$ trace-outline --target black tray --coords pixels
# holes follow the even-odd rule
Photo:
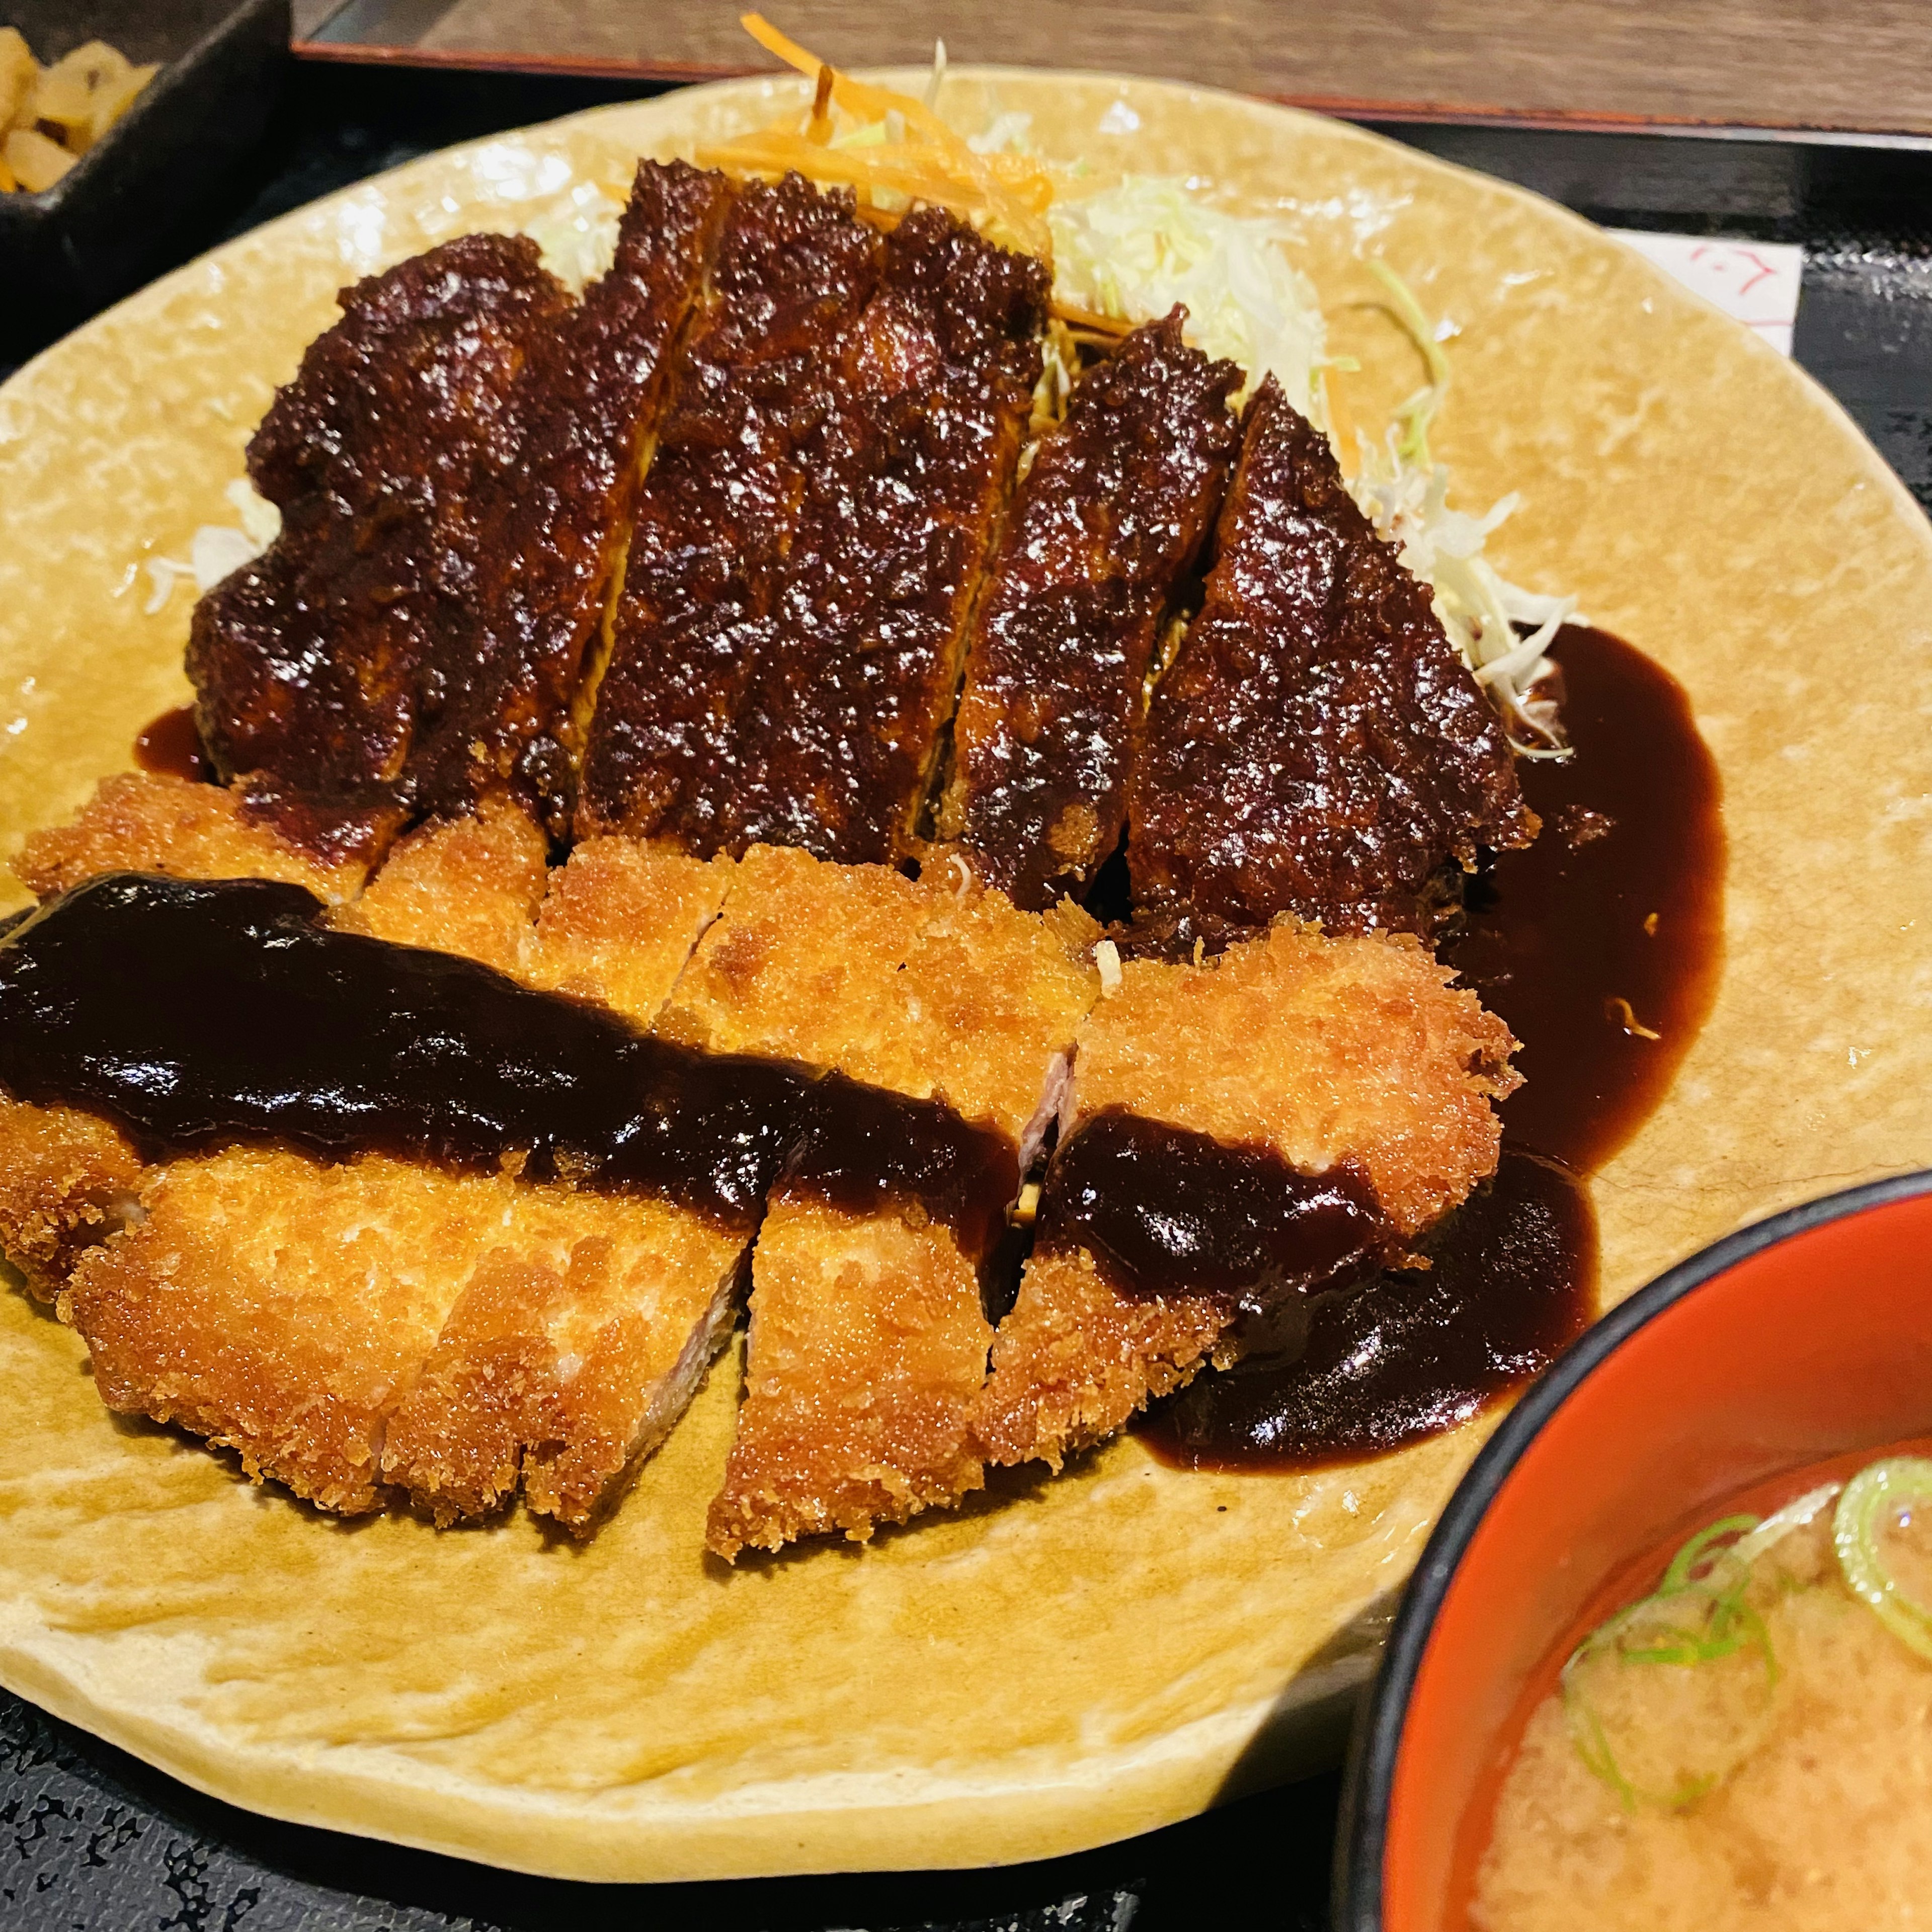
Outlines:
[[[1264,1922],[1280,1932],[1315,1932],[1324,1925],[1337,1780],[1331,1776],[1241,1801],[1198,1820],[1076,1857],[1001,1870],[645,1887],[602,1887],[543,1881],[259,1818],[206,1798],[0,1692],[0,1928],[9,1932],[546,1932],[703,1925],[708,1932],[829,1932],[836,1927],[894,1932],[1188,1932]],[[1376,124],[1396,138],[1524,184],[1608,224],[1801,243],[1808,250],[1795,353],[1843,402],[1922,502],[1932,508],[1932,144],[1563,132],[1437,123]],[[434,148],[650,90],[634,86],[500,75],[298,66],[263,153],[230,182],[228,203],[170,244],[177,260],[338,187]]]
[[[204,211],[211,190],[258,144],[289,60],[290,0],[9,0],[4,17],[23,33],[36,59],[50,64],[88,40],[106,40],[136,64],[164,64],[120,122],[54,186],[39,194],[0,193],[0,285],[9,298],[0,308],[0,342],[16,352],[44,340],[122,295],[156,272],[183,228]]]

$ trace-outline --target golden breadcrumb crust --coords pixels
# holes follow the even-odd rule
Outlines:
[[[838,867],[790,851],[755,848],[742,860],[736,885],[674,994],[664,1026],[716,1048],[788,1054],[914,1097],[942,1096],[966,1118],[988,1123],[1019,1142],[1100,987],[1090,949],[1098,930],[1082,914],[1034,915],[975,884],[913,883],[884,867]],[[724,1481],[710,1516],[710,1545],[724,1556],[835,1528],[863,1541],[874,1526],[957,1500],[983,1480],[969,1430],[991,1342],[974,1265],[945,1227],[910,1223],[896,1208],[862,1217],[782,1197],[772,1204],[754,1251],[747,1386]]]
[[[537,922],[535,950],[522,975],[533,984],[604,1004],[641,1027],[654,1023],[705,928],[718,916],[738,868],[729,857],[701,862],[666,847],[619,836],[590,839],[575,847],[566,864],[552,871]]]
[[[330,862],[291,843],[250,815],[239,793],[164,774],[125,772],[106,778],[71,823],[31,834],[13,864],[14,872],[37,896],[45,898],[105,872],[134,870],[191,879],[260,878],[303,885],[328,902],[352,896],[367,877],[367,862],[353,856]]]
[[[1090,1252],[1037,1251],[1028,1261],[1020,1297],[1000,1327],[993,1350],[993,1372],[977,1408],[974,1434],[988,1462],[1001,1466],[1043,1459],[1058,1471],[1068,1455],[1118,1432],[1145,1405],[1185,1382],[1205,1363],[1224,1334],[1233,1311],[1221,1298],[1187,1296],[1137,1298],[1120,1294],[1100,1274]]]
[[[981,1311],[974,1273],[945,1228],[898,1212],[856,1217],[815,1202],[781,1198],[772,1203],[755,1250],[746,1392],[724,1484],[710,1508],[707,1544],[729,1560],[745,1545],[772,1550],[801,1536],[841,1529],[854,1541],[868,1540],[876,1523],[902,1522],[926,1508],[952,1503],[983,1481],[970,1427],[992,1333]]]
[[[507,802],[483,806],[478,816],[424,826],[400,841],[358,898],[331,914],[332,924],[395,943],[463,955],[507,973],[516,973],[529,947],[532,926],[547,884],[548,842],[527,813]]]
[[[1364,1174],[1399,1233],[1419,1232],[1496,1168],[1501,1130],[1493,1106],[1520,1084],[1507,1060],[1514,1043],[1505,1028],[1411,937],[1325,938],[1314,928],[1284,924],[1199,965],[1131,962],[1080,1030],[1069,1132],[1085,1116],[1114,1106],[1232,1143],[1268,1146],[1300,1171],[1318,1173],[1346,1161]],[[1109,1286],[1086,1250],[1030,1256],[1016,1304],[998,1331],[977,1429],[990,1460],[1006,1464],[1040,1456],[1058,1467],[1066,1454],[1115,1431],[1148,1402],[1191,1378],[1222,1339],[1236,1311],[1230,1301],[1179,1298],[1138,1300]]]
[[[83,1250],[118,1230],[135,1204],[145,1168],[133,1148],[116,1128],[98,1116],[66,1107],[41,1108],[0,1098],[0,1246],[38,1299],[52,1300]]]

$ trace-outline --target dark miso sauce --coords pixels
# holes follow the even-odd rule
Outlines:
[[[181,778],[194,782],[212,782],[215,775],[202,746],[193,706],[186,705],[160,714],[136,735],[133,748],[135,762],[142,771]]]
[[[914,1099],[762,1056],[708,1053],[636,1030],[602,1007],[525,986],[472,960],[329,928],[319,902],[301,886],[250,879],[202,883],[124,873],[100,876],[48,902],[0,943],[0,1087],[30,1102],[81,1106],[113,1119],[151,1159],[246,1142],[291,1144],[328,1159],[376,1151],[473,1172],[509,1168],[528,1178],[670,1198],[724,1226],[749,1234],[775,1186],[854,1212],[915,1203],[980,1260],[999,1244],[1019,1178],[1017,1148],[994,1128],[964,1120],[940,1100]]]
[[[1595,1314],[1596,1226],[1584,1179],[1625,1143],[1663,1097],[1714,1000],[1720,962],[1724,842],[1718,773],[1676,680],[1640,652],[1608,633],[1573,626],[1562,632],[1552,653],[1562,674],[1562,718],[1574,752],[1568,760],[1520,760],[1522,788],[1543,829],[1528,849],[1499,855],[1468,886],[1464,927],[1440,952],[1522,1042],[1514,1062],[1526,1082],[1500,1109],[1506,1149],[1498,1174],[1421,1243],[1427,1270],[1391,1270],[1320,1295],[1250,1340],[1250,1354],[1229,1370],[1204,1373],[1149,1414],[1142,1438],[1161,1459],[1184,1467],[1289,1470],[1388,1451],[1460,1423],[1540,1371]]]

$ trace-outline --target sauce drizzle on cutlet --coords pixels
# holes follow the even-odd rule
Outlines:
[[[1083,1123],[1058,1151],[1048,1172],[1040,1208],[1038,1246],[1087,1247],[1115,1287],[1132,1295],[1210,1294],[1243,1302],[1313,1293],[1339,1280],[1349,1282],[1399,1252],[1401,1244],[1366,1179],[1346,1163],[1318,1174],[1301,1174],[1268,1147],[1225,1145],[1210,1137],[1108,1107]]]
[[[610,1191],[650,1192],[748,1232],[775,1184],[861,1212],[890,1198],[916,1203],[979,1256],[997,1240],[1018,1178],[1017,1151],[1006,1136],[944,1106],[869,1088],[776,1058],[706,1052],[638,1032],[614,1014],[584,1001],[527,988],[475,961],[332,929],[317,922],[321,903],[302,887],[256,880],[193,882],[122,873],[98,878],[52,901],[0,942],[0,1082],[20,1099],[88,1107],[116,1120],[154,1158],[245,1141],[282,1142],[332,1160],[375,1151]]]
[[[1563,717],[1576,753],[1568,761],[1523,761],[1518,767],[1526,802],[1544,823],[1534,844],[1501,855],[1468,886],[1466,927],[1442,952],[1517,1036],[1526,1084],[1500,1108],[1506,1148],[1499,1172],[1420,1244],[1432,1264],[1428,1271],[1389,1271],[1364,1289],[1276,1302],[1274,1332],[1247,1334],[1248,1352],[1233,1370],[1204,1374],[1150,1415],[1142,1438],[1161,1459],[1186,1467],[1294,1469],[1390,1450],[1455,1425],[1540,1371],[1594,1316],[1597,1232],[1583,1179],[1622,1146],[1662,1099],[1713,1003],[1720,962],[1724,849],[1717,772],[1681,686],[1645,655],[1607,633],[1574,626],[1562,631],[1552,653],[1564,676]]]

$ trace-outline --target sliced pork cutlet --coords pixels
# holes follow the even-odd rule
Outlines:
[[[493,1509],[523,1485],[528,1506],[579,1532],[589,1527],[625,1473],[660,1442],[687,1404],[736,1317],[748,1235],[667,1200],[590,1196],[598,1224],[571,1240],[544,1234],[557,1211],[555,1189],[512,1189],[502,1204],[506,1246],[486,1256],[451,1306],[384,1430],[382,1474],[444,1521]],[[586,841],[564,866],[546,873],[543,835],[526,813],[506,802],[484,806],[478,816],[431,825],[402,841],[359,902],[332,915],[338,927],[477,959],[525,982],[609,1006],[640,1028],[650,1024],[730,886],[732,868],[624,838]]]
[[[1041,262],[994,247],[944,210],[913,212],[886,237],[878,290],[839,344],[824,386],[824,414],[803,446],[802,502],[777,595],[776,634],[749,682],[736,730],[725,838],[734,850],[758,842],[796,845],[831,860],[891,862],[909,851],[958,685],[971,608],[1006,504],[1041,362],[1038,340],[1050,278]]]
[[[839,345],[878,288],[883,244],[856,214],[849,196],[820,194],[798,176],[751,185],[740,189],[720,238],[710,287],[682,347],[672,395],[640,493],[614,617],[610,660],[597,686],[584,752],[577,820],[580,836],[610,832],[657,836],[707,857],[728,843],[720,813],[733,788],[734,728],[743,697],[772,643],[778,590],[806,490],[804,449],[836,402],[834,374]]]
[[[723,1556],[838,1529],[854,1540],[980,1486],[982,1466],[970,1432],[992,1336],[981,1286],[1022,1176],[1022,1144],[1040,1131],[1042,1096],[1055,1090],[1076,1025],[1099,988],[1088,953],[1097,930],[1076,913],[1040,918],[977,887],[956,896],[880,867],[836,867],[796,850],[753,848],[722,916],[700,944],[660,1024],[666,1034],[721,1050],[777,1054],[830,1070],[814,1089],[804,1138],[771,1194],[754,1252],[746,1392],[723,1486],[711,1509],[707,1540]]]
[[[1021,490],[978,617],[954,732],[954,764],[938,830],[964,848],[976,873],[1025,908],[1042,909],[1063,895],[1079,898],[1120,839],[1155,652],[1182,578],[1190,571],[1219,508],[1240,434],[1227,402],[1243,380],[1233,363],[1210,361],[1182,342],[1185,310],[1136,330],[1075,385],[1062,422],[1042,437]]]
[[[1355,1278],[1390,1258],[1495,1169],[1500,1144],[1495,1103],[1514,1088],[1508,1030],[1408,935],[1324,936],[1286,922],[1196,966],[1132,960],[1080,1030],[1072,1097],[1042,1196],[1036,1234],[1015,1306],[998,1329],[977,1428],[988,1462],[1010,1465],[1040,1457],[1052,1464],[1106,1436],[1232,1345],[1233,1324],[1259,1290],[1278,1316],[1282,1298]]]
[[[1130,867],[1136,913],[1190,913],[1207,926],[1261,926],[1283,912],[1339,932],[1381,928],[1426,932],[1443,902],[1442,884],[1474,865],[1478,848],[1520,846],[1534,834],[1501,725],[1433,616],[1430,589],[1405,568],[1349,496],[1326,438],[1293,410],[1270,377],[1250,402],[1240,460],[1221,515],[1204,608],[1152,696],[1143,750],[1130,782]]]
[[[567,830],[572,802],[573,703],[586,670],[593,673],[613,572],[620,565],[644,458],[666,398],[674,346],[697,302],[731,194],[723,176],[678,162],[640,162],[608,271],[586,289],[580,303],[532,344],[510,404],[517,446],[512,459],[484,474],[470,507],[472,568],[464,602],[467,637],[437,664],[410,754],[410,790],[418,803],[448,814],[506,791],[530,803],[553,832]]]
[[[244,1147],[148,1164],[120,1130],[92,1112],[0,1102],[0,1244],[43,1298],[52,1298],[88,1340],[104,1396],[114,1406],[176,1423],[239,1449],[250,1468],[333,1510],[376,1508],[380,1482],[400,1485],[446,1521],[506,1501],[521,1472],[532,1506],[579,1530],[681,1411],[736,1315],[748,1235],[664,1200],[451,1172],[422,1162],[370,1156],[332,1163],[290,1150]],[[616,840],[587,843],[547,884],[542,838],[528,817],[501,804],[404,839],[360,900],[329,915],[347,930],[476,958],[542,987],[561,986],[649,1022],[728,886],[730,868]],[[172,848],[137,818],[133,839],[116,846],[98,825],[81,873],[140,868],[188,875],[205,844],[196,825]]]
[[[282,532],[262,556],[231,574],[196,604],[187,657],[202,744],[224,780],[244,777],[262,804],[394,805],[428,689],[464,674],[438,663],[458,622],[474,561],[470,506],[479,483],[515,448],[514,398],[528,357],[563,324],[571,302],[527,238],[478,234],[444,244],[342,292],[343,319],[309,346],[294,380],[279,392],[248,446],[248,470],[256,489],[282,512]]]

